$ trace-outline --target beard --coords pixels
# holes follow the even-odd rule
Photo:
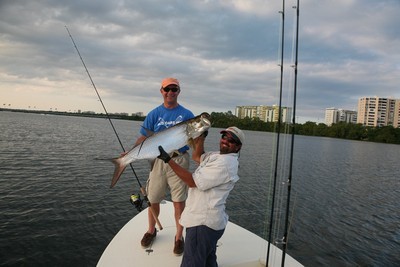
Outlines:
[[[220,154],[226,154],[231,153],[233,152],[230,147],[226,146],[222,144],[220,144]]]

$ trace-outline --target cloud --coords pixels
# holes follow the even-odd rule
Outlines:
[[[33,1],[5,0],[0,3],[0,96],[3,102],[17,108],[33,107],[47,109],[55,106],[59,110],[85,110],[102,111],[92,86],[65,28],[69,29],[109,112],[147,112],[161,103],[162,99],[158,91],[162,78],[175,75],[183,85],[179,101],[195,113],[233,111],[237,105],[272,105],[278,103],[281,20],[282,1],[154,1],[65,1],[45,0]],[[398,86],[399,82],[400,42],[399,18],[400,4],[397,0],[374,1],[370,0],[313,1],[303,0],[300,4],[300,17],[297,114],[301,120],[321,120],[327,107],[356,109],[358,99],[364,96],[400,97]],[[284,95],[290,95],[293,84],[293,41],[295,26],[296,1],[285,1],[285,30]]]

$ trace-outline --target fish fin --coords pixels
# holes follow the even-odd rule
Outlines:
[[[145,130],[146,134],[145,137],[146,137],[143,141],[135,146],[134,147],[134,148],[138,146],[140,146],[139,150],[138,151],[138,156],[144,143],[147,139],[153,135],[154,135],[154,132],[142,126],[141,127]]]
[[[110,188],[113,188],[115,184],[116,184],[124,170],[125,170],[126,167],[127,166],[122,163],[122,157],[118,158],[116,158],[112,159],[113,164],[114,162],[115,168],[113,176],[111,183]]]
[[[139,147],[137,155],[139,155],[140,152],[142,148],[144,143],[147,139],[147,138],[143,140],[140,144],[140,149]]]
[[[146,137],[144,140],[139,143],[134,145],[131,150],[132,150],[137,147],[140,146],[142,146],[144,141],[148,138]],[[126,152],[128,153],[131,151]]]

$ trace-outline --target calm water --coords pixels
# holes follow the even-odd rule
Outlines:
[[[118,155],[121,150],[108,121],[104,119],[0,112],[0,266],[95,266],[104,249],[121,227],[131,219],[137,212],[129,202],[129,195],[139,192],[138,184],[130,171],[126,171],[114,189],[109,189],[113,168],[112,164],[105,159]],[[292,197],[292,213],[290,227],[288,253],[306,266],[400,266],[400,215],[399,211],[400,187],[400,146],[323,138],[297,136],[295,140]],[[246,143],[241,154],[240,175],[241,179],[229,197],[227,209],[232,221],[264,237],[266,230],[265,218],[269,217],[268,209],[271,167],[276,137],[272,134],[246,131]],[[139,122],[114,120],[114,124],[124,145],[129,149],[137,136]],[[288,172],[284,167],[287,163],[287,146],[283,142],[281,154],[283,158],[278,177],[278,193],[285,191]],[[133,164],[143,186],[147,177],[148,167],[146,161]],[[216,149],[219,136],[218,129],[212,129],[207,139],[207,150]],[[139,225],[145,232],[147,225]],[[282,218],[281,214],[277,213],[276,218]]]

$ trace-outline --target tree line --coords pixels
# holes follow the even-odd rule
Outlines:
[[[286,123],[281,123],[280,128],[280,132],[291,133],[294,131],[295,134],[300,135],[338,138],[365,141],[396,144],[400,144],[400,128],[394,128],[393,126],[375,127],[368,127],[361,124],[354,124],[341,122],[328,126],[323,123],[317,123],[309,121],[301,125],[297,123],[294,125]],[[222,128],[226,128],[234,125],[244,130],[248,130],[272,132],[277,132],[278,123],[272,122],[266,122],[262,121],[258,118],[248,118],[240,119],[230,112],[223,113],[211,112],[211,118],[213,127]]]

